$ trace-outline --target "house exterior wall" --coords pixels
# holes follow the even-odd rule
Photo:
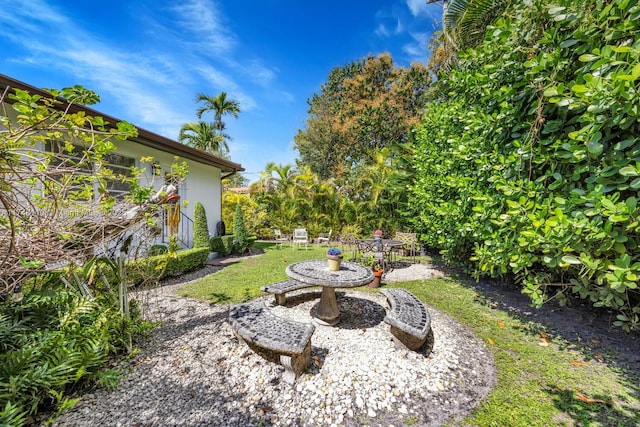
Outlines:
[[[194,219],[194,208],[197,201],[201,202],[205,209],[210,234],[214,234],[216,224],[221,218],[221,172],[219,168],[186,159],[178,158],[178,162],[186,161],[188,168],[188,174],[183,185],[179,187],[180,201],[188,201],[186,208],[182,203],[182,212],[190,218]],[[117,152],[125,156],[136,158],[136,166],[145,170],[140,179],[142,185],[153,183],[154,188],[159,189],[164,183],[164,174],[171,171],[171,165],[176,161],[173,155],[164,152],[127,141],[116,141]],[[142,157],[151,157],[158,162],[161,170],[161,175],[154,177],[151,164],[139,162]]]
[[[221,170],[214,166],[204,164],[188,159],[179,158],[178,162],[186,162],[188,166],[188,173],[183,184],[179,187],[180,200],[188,202],[186,207],[181,202],[181,210],[189,219],[194,219],[194,208],[197,201],[201,202],[205,209],[210,234],[214,235],[216,223],[221,220]],[[130,141],[121,141],[113,140],[117,153],[134,159],[136,167],[140,169],[145,169],[139,179],[141,185],[145,186],[153,183],[154,188],[159,190],[164,183],[164,175],[171,171],[171,166],[176,161],[174,155]],[[153,160],[159,162],[161,172],[161,176],[153,176],[151,164],[141,162],[142,157],[153,157]],[[8,105],[6,111],[10,119],[15,121],[17,113]],[[192,245],[192,234],[185,243]],[[166,236],[160,236],[158,243],[162,243]]]
[[[230,161],[198,150],[157,134],[138,128],[138,136],[126,141],[113,140],[117,153],[135,160],[136,167],[145,170],[140,179],[140,183],[143,187],[152,183],[154,188],[159,189],[165,182],[165,173],[169,173],[177,155],[179,162],[186,161],[188,168],[188,174],[183,185],[178,190],[182,201],[188,201],[186,208],[181,202],[181,213],[185,215],[192,221],[196,201],[201,202],[205,209],[210,234],[214,234],[216,225],[221,219],[222,186],[221,181],[222,177],[235,173],[244,171],[241,165]],[[50,95],[42,90],[6,76],[0,73],[0,93],[4,93],[8,89],[21,89],[45,97]],[[116,123],[120,120],[84,106],[70,105],[63,108],[68,108],[71,113],[80,111],[92,116],[102,116],[108,123]],[[1,110],[9,115],[10,120],[15,121],[17,112],[9,105],[12,101],[5,97]],[[151,157],[160,164],[161,174],[153,177],[152,164],[140,162],[142,157]],[[192,229],[186,243],[190,246],[192,237]]]

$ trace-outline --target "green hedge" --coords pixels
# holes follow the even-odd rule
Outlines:
[[[224,249],[223,257],[229,255],[233,253],[234,245],[234,236],[232,235],[226,235],[221,237],[222,242]]]
[[[637,0],[596,1],[558,0],[552,5],[536,0],[526,7],[517,2],[489,28],[483,45],[460,53],[459,62],[452,71],[438,75],[422,125],[415,130],[414,181],[413,193],[419,214],[415,228],[420,230],[427,246],[440,249],[447,260],[464,264],[477,275],[515,279],[537,305],[552,297],[564,303],[568,294],[591,301],[594,306],[611,308],[617,312],[615,324],[628,329],[640,329],[640,239],[638,232],[640,213],[640,35],[640,6]]]
[[[129,262],[127,264],[127,278],[132,282],[138,284],[144,281],[145,278],[151,277],[158,279],[174,276],[202,267],[208,259],[209,253],[209,247],[195,248],[162,255],[154,256]]]
[[[211,252],[216,252],[222,256],[224,256],[224,254],[225,248],[221,237],[217,236],[214,236],[209,239],[209,248]]]

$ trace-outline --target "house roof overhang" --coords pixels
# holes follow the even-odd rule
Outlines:
[[[133,138],[129,138],[130,141],[162,151],[166,152],[179,157],[219,168],[223,174],[223,178],[245,170],[240,164],[210,154],[185,145],[173,140],[146,130],[136,126],[138,132],[138,136]],[[2,74],[0,74],[0,94],[4,93],[8,88],[16,88],[45,97],[51,97],[51,95],[47,92]],[[122,120],[105,114],[91,108],[84,106],[71,103],[70,112],[75,113],[82,111],[91,116],[99,116],[114,126]],[[66,108],[69,103],[63,99],[59,99],[63,102],[57,108],[62,109]],[[5,102],[12,103],[12,100],[7,98]]]

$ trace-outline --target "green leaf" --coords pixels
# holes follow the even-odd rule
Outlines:
[[[587,149],[591,154],[595,155],[599,155],[603,152],[604,148],[603,144],[600,143],[593,140],[592,140],[587,143]]]
[[[633,139],[628,139],[620,141],[614,145],[614,149],[617,150],[623,150],[635,144],[635,140]]]
[[[566,263],[574,265],[581,264],[581,261],[577,258],[575,256],[569,255],[565,255],[562,257],[562,261],[565,263]]]
[[[625,202],[626,206],[632,211],[636,209],[638,201],[637,200],[635,197],[629,197]]]
[[[561,48],[565,48],[570,47],[578,43],[578,40],[574,39],[569,39],[560,43],[559,47]]]
[[[544,96],[547,97],[558,96],[559,94],[556,87],[555,86],[553,87],[547,88],[543,93]]]
[[[571,90],[575,92],[576,93],[584,93],[588,91],[588,90],[587,86],[578,84],[571,86]]]
[[[636,176],[640,175],[636,167],[630,166],[625,166],[619,170],[620,175],[625,176]]]
[[[621,53],[626,53],[631,51],[632,50],[631,47],[627,46],[611,46],[611,48],[614,52]]]
[[[577,59],[582,62],[590,62],[600,58],[599,56],[591,54],[583,54]]]
[[[631,76],[632,75],[634,79],[634,80],[640,77],[640,62],[633,67]]]

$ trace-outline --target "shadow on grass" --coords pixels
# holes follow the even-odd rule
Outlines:
[[[637,408],[628,407],[613,396],[586,396],[572,390],[565,390],[558,388],[545,391],[552,397],[555,406],[561,411],[583,426],[595,425],[610,426],[636,426],[640,425],[640,415]]]
[[[553,387],[546,391],[553,399],[555,406],[573,419],[576,425],[640,426],[640,409],[638,405],[640,398],[640,333],[627,333],[612,325],[616,313],[601,309],[594,308],[586,301],[571,298],[566,306],[561,306],[555,301],[548,302],[539,308],[533,307],[530,299],[521,292],[521,288],[513,283],[485,280],[478,282],[471,280],[468,276],[458,272],[452,272],[448,275],[458,283],[476,292],[474,302],[488,307],[493,310],[501,310],[520,322],[520,329],[528,335],[547,338],[561,350],[580,354],[585,363],[604,364],[618,375],[617,382],[626,393],[618,393],[614,396],[586,396],[579,393],[589,393],[583,390],[564,390]],[[631,398],[637,400],[633,403],[626,400]],[[591,375],[586,370],[584,375]]]
[[[222,304],[230,302],[232,299],[230,296],[224,293],[215,293],[215,292],[210,295],[210,303],[213,304]]]

